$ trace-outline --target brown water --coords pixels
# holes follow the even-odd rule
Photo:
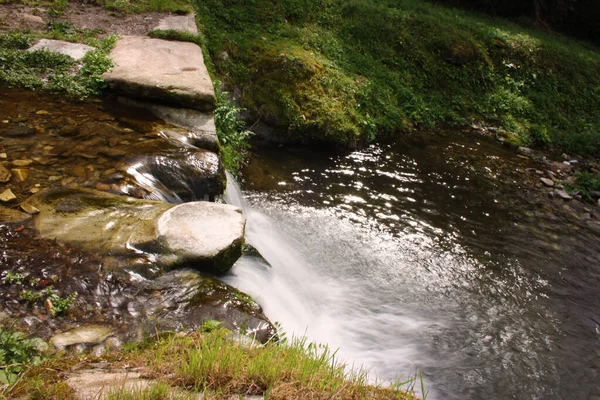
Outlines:
[[[258,249],[270,265],[248,256],[238,262],[227,281],[256,297],[270,319],[281,322],[284,329],[339,348],[339,357],[348,363],[371,368],[371,375],[387,381],[422,369],[429,398],[518,399],[598,398],[600,394],[600,310],[600,224],[584,215],[586,208],[550,199],[537,185],[538,178],[526,169],[543,167],[483,138],[458,134],[411,136],[396,144],[381,144],[348,154],[335,155],[285,147],[259,147],[249,167],[244,171],[243,192],[235,198],[236,187],[229,187],[230,201],[242,203],[248,217],[247,240]]]

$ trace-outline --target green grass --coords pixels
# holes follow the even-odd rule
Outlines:
[[[335,353],[326,346],[309,343],[302,339],[268,344],[258,347],[245,347],[227,338],[228,330],[216,329],[210,332],[182,337],[171,336],[160,339],[153,345],[142,350],[135,356],[144,360],[158,378],[171,373],[169,382],[190,391],[216,393],[224,396],[235,394],[268,394],[268,399],[328,399],[334,397],[348,399],[372,398],[377,399],[411,399],[415,397],[411,387],[403,390],[368,385],[366,371],[348,371],[335,358]]]
[[[46,359],[41,365],[31,366],[18,382],[5,390],[3,394],[8,398],[52,399],[75,399],[75,394],[65,381],[75,365],[85,362],[107,362],[117,370],[124,366],[142,368],[145,378],[151,382],[144,386],[133,386],[120,382],[106,390],[108,399],[150,400],[167,399],[190,399],[202,394],[208,399],[229,399],[233,396],[260,395],[270,399],[415,399],[415,379],[394,383],[388,387],[369,384],[365,370],[348,370],[335,358],[336,354],[326,346],[309,343],[303,339],[273,341],[263,345],[245,346],[231,339],[229,331],[210,320],[200,331],[185,335],[177,334],[162,334],[151,340],[126,345],[119,353],[107,354],[99,358],[94,358],[89,355],[60,352]]]
[[[80,63],[67,56],[42,50],[31,52],[23,51],[31,45],[36,37],[32,34],[20,32],[11,32],[0,35],[0,83],[6,86],[48,91],[63,94],[76,98],[84,98],[100,94],[106,87],[101,75],[113,65],[108,55],[116,40],[113,35],[101,40],[95,38],[96,33],[70,29],[68,24],[54,24],[49,31],[39,34],[40,37],[49,37],[57,39],[76,41],[83,41],[95,47],[95,50],[88,52]]]
[[[598,49],[563,37],[527,30],[505,21],[415,0],[255,0],[251,2],[243,0],[195,0],[198,16],[217,75],[228,87],[242,89],[242,106],[253,110],[255,118],[276,127],[281,135],[305,142],[321,141],[350,146],[360,145],[385,136],[393,136],[416,127],[433,127],[442,123],[460,126],[476,121],[499,127],[508,142],[521,145],[553,146],[567,152],[600,155],[600,59]]]

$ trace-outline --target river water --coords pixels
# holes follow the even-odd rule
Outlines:
[[[255,297],[269,318],[280,323],[288,335],[305,335],[310,339],[339,349],[338,358],[346,364],[368,368],[372,379],[388,381],[422,372],[429,399],[577,399],[600,398],[599,358],[600,248],[598,223],[587,220],[562,200],[548,200],[525,169],[542,167],[484,139],[456,133],[452,135],[434,134],[408,137],[395,144],[381,144],[344,155],[290,147],[258,147],[243,175],[243,191],[230,180],[226,201],[242,206],[248,219],[247,240],[267,261],[247,255],[238,261],[225,281]]]

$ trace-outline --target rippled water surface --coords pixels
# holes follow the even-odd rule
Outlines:
[[[457,134],[410,137],[395,145],[377,145],[348,154],[337,155],[287,148],[261,148],[244,174],[243,200],[232,186],[228,189],[229,202],[242,203],[248,217],[247,240],[261,252],[270,265],[254,257],[242,257],[226,280],[257,298],[270,318],[281,323],[285,330],[340,348],[338,355],[349,364],[366,366],[381,379],[388,380],[422,370],[430,399],[463,398],[477,399],[532,398],[596,398],[600,397],[599,356],[600,251],[598,223],[581,218],[571,206],[545,197],[526,170],[541,167],[485,140]]]

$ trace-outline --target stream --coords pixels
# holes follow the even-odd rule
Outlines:
[[[243,176],[242,190],[230,177],[225,201],[242,207],[248,219],[246,239],[265,258],[243,256],[224,280],[254,297],[271,320],[279,322],[288,336],[302,336],[339,350],[336,358],[349,366],[369,368],[371,379],[386,382],[422,371],[428,399],[526,399],[593,398],[600,396],[599,359],[600,247],[598,224],[583,219],[568,204],[541,194],[524,171],[541,167],[490,141],[460,134],[410,136],[394,144],[379,144],[344,155],[282,146],[259,146]]]

